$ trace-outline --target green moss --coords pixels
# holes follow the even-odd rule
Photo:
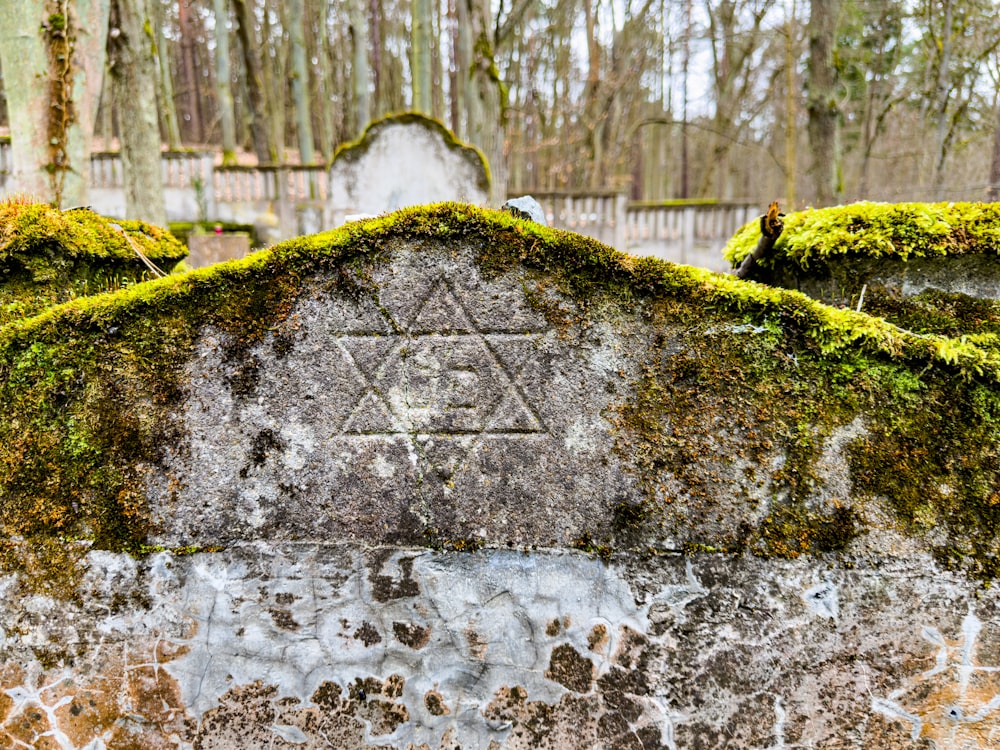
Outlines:
[[[932,257],[976,253],[997,254],[1000,250],[1000,203],[905,203],[893,204],[858,202],[849,205],[790,213],[784,220],[784,231],[776,243],[771,265],[793,264],[804,269],[836,257],[891,258]],[[723,249],[724,256],[735,266],[754,249],[760,233],[759,223],[755,220],[742,227]]]
[[[0,325],[38,312],[48,306],[74,298],[121,288],[145,279],[149,271],[129,243],[129,239],[153,262],[169,269],[186,256],[186,248],[166,231],[138,221],[112,221],[86,210],[59,211],[46,204],[17,200],[0,201],[0,271],[4,275],[0,285]]]
[[[374,294],[373,272],[401,242],[467,244],[475,249],[481,273],[490,278],[517,267],[525,268],[535,302],[556,327],[587,326],[611,309],[639,316],[655,335],[640,351],[639,378],[627,388],[613,418],[617,450],[635,472],[644,494],[643,503],[612,508],[614,539],[581,539],[588,549],[640,544],[658,522],[708,530],[719,513],[716,497],[739,466],[758,467],[768,503],[760,521],[680,540],[687,547],[791,556],[842,552],[864,530],[867,510],[881,503],[893,510],[904,532],[947,539],[940,555],[980,575],[992,575],[994,550],[1000,549],[995,497],[1000,439],[1000,364],[995,351],[972,340],[946,337],[944,328],[920,335],[864,314],[829,307],[803,295],[650,259],[625,256],[593,240],[467,205],[441,204],[401,211],[311,237],[298,238],[240,260],[71,301],[0,328],[0,397],[8,408],[0,419],[0,525],[4,538],[51,544],[63,539],[82,539],[105,548],[143,552],[153,525],[144,500],[145,474],[160,465],[163,447],[177,442],[170,417],[182,397],[185,368],[201,330],[209,325],[223,333],[223,353],[235,378],[253,377],[249,351],[286,318],[307,280],[322,274],[334,292],[357,298]],[[864,414],[864,434],[845,448],[856,477],[851,496],[817,506],[818,460],[830,436]],[[753,511],[760,498],[749,492],[734,499]],[[670,479],[684,487],[684,502],[672,494]],[[572,297],[571,305],[545,292],[548,288]],[[471,550],[471,539],[452,543]]]
[[[404,112],[391,114],[370,122],[359,138],[353,141],[339,145],[334,152],[331,163],[340,160],[354,161],[366,154],[378,133],[385,128],[397,124],[419,124],[439,134],[448,148],[471,160],[478,160],[482,167],[482,176],[478,185],[484,193],[490,193],[491,175],[489,164],[483,153],[473,145],[461,142],[455,136],[442,122],[417,112]]]
[[[258,242],[253,225],[244,224],[233,222],[170,222],[169,231],[180,243],[186,247],[188,238],[193,234],[213,234],[216,226],[220,226],[224,233],[246,234],[250,237],[251,247],[256,247]]]
[[[590,532],[585,531],[582,535],[573,541],[570,546],[581,551],[594,555],[605,561],[609,560],[613,554],[613,548],[607,543],[601,543],[594,539]]]
[[[765,260],[755,276],[772,285],[799,289],[828,304],[843,307],[863,307],[865,312],[920,335],[949,338],[958,343],[936,343],[943,357],[953,356],[955,347],[971,344],[993,355],[1000,347],[1000,307],[997,302],[970,297],[961,290],[994,276],[1000,244],[1000,211],[997,204],[974,203],[906,204],[857,203],[846,206],[790,214],[785,221],[786,229],[776,244],[774,256]],[[914,296],[905,296],[899,291],[908,266],[920,258],[920,273],[929,273],[944,290],[932,287]],[[759,235],[758,222],[752,222],[741,229],[725,249],[726,257],[738,263],[755,244]]]

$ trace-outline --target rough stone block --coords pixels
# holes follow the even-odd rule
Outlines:
[[[0,745],[82,747],[319,748],[732,748],[737,747],[990,748],[1000,740],[1000,604],[990,588],[997,549],[998,365],[973,342],[923,336],[786,291],[619,254],[591,240],[467,205],[415,209],[281,245],[227,265],[81,302],[1,331],[0,394],[8,408],[0,421],[0,593]]]

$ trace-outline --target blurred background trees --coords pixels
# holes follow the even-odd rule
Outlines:
[[[855,200],[976,200],[987,196],[1000,108],[1000,0],[780,0],[238,0],[115,0],[108,46],[113,75],[105,76],[99,107],[92,106],[94,148],[124,148],[137,121],[136,83],[113,65],[136,59],[157,103],[158,139],[168,148],[211,148],[228,163],[326,162],[339,144],[357,137],[372,118],[413,108],[432,116],[484,151],[491,164],[497,194],[558,190],[627,190],[634,200],[743,199],[797,206]],[[6,102],[24,102],[16,61],[4,55],[5,99],[0,100],[0,128],[10,116]],[[143,15],[139,39],[129,24],[133,12]],[[146,49],[136,56],[121,44],[123,37]],[[73,6],[102,5],[101,0],[76,0]]]

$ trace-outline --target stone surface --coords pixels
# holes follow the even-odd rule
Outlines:
[[[144,503],[96,506],[105,513],[149,515],[142,556],[107,551],[60,530],[59,539],[3,538],[0,627],[0,747],[353,748],[444,750],[732,748],[985,749],[1000,744],[1000,605],[993,591],[963,573],[943,569],[933,554],[974,538],[945,502],[971,467],[954,458],[921,493],[934,498],[909,525],[889,495],[862,483],[850,458],[878,439],[899,440],[916,456],[919,436],[880,432],[877,382],[827,422],[818,417],[816,345],[806,334],[815,302],[767,289],[763,314],[752,313],[756,285],[738,286],[740,314],[728,313],[721,291],[737,283],[641,262],[524,221],[453,207],[405,215],[407,232],[376,231],[383,219],[153,286],[157,306],[132,288],[118,309],[76,312],[55,355],[45,348],[46,320],[10,343],[21,372],[56,362],[52,397],[74,409],[100,386],[116,397],[96,400],[100,421],[136,443],[156,435],[155,454],[113,452],[79,427],[67,449],[85,455],[85,479],[119,471]],[[948,373],[914,347],[905,358],[880,349],[840,361],[912,384],[913,369]],[[737,385],[774,359],[789,376],[759,409]],[[73,346],[89,352],[84,376],[66,367]],[[44,468],[53,487],[74,477],[55,463]],[[974,385],[940,376],[935,395]],[[123,369],[133,351],[154,378]],[[18,499],[24,482],[7,481],[0,500]],[[793,430],[774,429],[780,410],[791,412]],[[712,381],[710,369],[733,369],[729,380]],[[40,563],[55,548],[66,564]],[[239,304],[260,299],[248,320]],[[170,367],[144,361],[159,350]],[[506,255],[489,254],[501,242],[514,249]]]
[[[163,552],[138,563],[127,556],[90,552],[78,602],[56,602],[37,595],[1,611],[0,738],[39,747],[118,747],[272,748],[608,748],[838,747],[874,749],[995,747],[1000,740],[1000,610],[994,596],[982,599],[926,559],[847,567],[816,562],[669,555],[605,562],[578,552],[483,551],[471,555],[414,549],[260,542],[236,545],[226,552],[178,557]],[[8,576],[0,582],[8,597],[17,586]],[[62,663],[44,671],[38,656]]]
[[[544,226],[548,225],[543,207],[531,196],[521,196],[521,197],[510,199],[503,205],[503,209],[517,216],[531,220]]]
[[[612,450],[614,441],[604,412],[619,398],[613,388],[593,387],[629,368],[627,332],[605,324],[567,338],[527,303],[519,274],[486,282],[464,251],[442,252],[411,246],[373,276],[379,296],[355,301],[317,287],[302,296],[269,338],[229,363],[225,337],[206,329],[186,374],[189,391],[177,424],[185,439],[169,448],[164,470],[152,483],[153,513],[162,531],[153,541],[167,546],[224,544],[248,539],[321,540],[329,538],[425,544],[429,529],[440,529],[442,541],[456,539],[501,544],[567,544],[588,530],[594,533],[608,526],[612,504],[639,492]]]
[[[408,114],[378,120],[371,124],[358,142],[338,151],[331,166],[329,202],[335,227],[345,222],[348,216],[373,215],[405,207],[443,201],[462,201],[482,205],[488,201],[489,179],[484,157],[475,149],[461,144],[439,123],[416,114]]]
[[[250,244],[249,237],[245,234],[192,234],[188,239],[189,256],[186,263],[192,268],[198,268],[225,261],[244,257],[250,251]]]
[[[972,254],[943,258],[911,258],[905,261],[894,258],[880,259],[854,258],[838,259],[821,266],[825,271],[803,271],[792,266],[781,269],[775,274],[775,281],[783,286],[798,289],[809,295],[833,304],[844,304],[857,299],[862,286],[879,287],[896,296],[907,297],[915,296],[928,289],[988,300],[1000,300],[1000,276],[995,255]]]

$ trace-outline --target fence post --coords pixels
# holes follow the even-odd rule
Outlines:
[[[282,240],[296,236],[297,232],[296,209],[293,191],[289,191],[289,171],[287,167],[282,165],[277,167],[274,172],[277,215],[279,219],[279,228]]]
[[[628,199],[625,192],[615,193],[614,200],[614,247],[622,252],[626,251],[627,245],[627,239],[626,212]]]
[[[218,216],[216,199],[214,166],[215,160],[214,154],[206,153],[199,158],[200,163],[199,168],[202,184],[203,198],[207,214],[206,219]]]
[[[688,261],[688,256],[689,252],[693,252],[695,244],[695,234],[696,208],[693,206],[685,206],[683,210],[682,227],[681,257],[680,262],[685,265]]]

